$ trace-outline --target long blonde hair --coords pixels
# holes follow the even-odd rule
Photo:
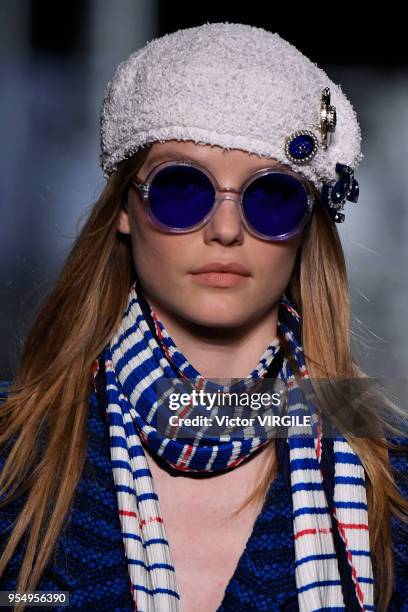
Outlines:
[[[92,365],[119,326],[131,283],[136,277],[129,237],[117,232],[117,220],[120,210],[125,204],[130,179],[144,162],[150,147],[145,147],[120,164],[93,207],[68,257],[55,287],[42,306],[25,342],[19,367],[0,411],[0,450],[13,441],[0,477],[0,509],[23,492],[27,493],[24,506],[3,551],[0,563],[0,577],[25,533],[29,529],[29,537],[16,588],[21,591],[35,589],[50,558],[70,509],[85,462],[87,450],[86,428]],[[302,342],[310,377],[365,376],[353,360],[350,345],[348,286],[343,252],[337,231],[320,201],[318,192],[314,189],[317,202],[314,213],[306,229],[288,289],[303,322]],[[408,521],[408,502],[400,493],[392,476],[388,454],[391,444],[384,439],[353,438],[350,442],[360,457],[366,471],[371,545],[376,577],[378,607],[385,610],[392,595],[393,560],[390,521],[392,513]],[[271,464],[266,476],[243,505],[264,497],[277,467]],[[42,452],[38,451],[41,440],[44,444]]]

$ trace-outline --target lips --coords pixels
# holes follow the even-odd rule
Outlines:
[[[196,269],[191,272],[193,274],[200,274],[208,272],[218,272],[231,273],[240,275],[245,276],[250,276],[249,271],[242,265],[237,262],[230,262],[226,263],[220,262],[211,262],[207,264]]]

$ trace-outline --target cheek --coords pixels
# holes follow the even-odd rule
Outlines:
[[[156,289],[155,293],[161,288],[163,292],[168,292],[178,281],[180,274],[186,267],[188,263],[188,254],[191,250],[191,237],[178,235],[170,235],[159,231],[142,219],[137,219],[132,223],[131,233],[133,257],[136,272],[141,282],[146,288]]]
[[[266,279],[274,280],[273,285],[279,284],[280,288],[283,284],[283,291],[290,279],[293,269],[297,252],[297,245],[289,244],[275,244],[269,245],[271,248],[266,250],[262,253],[258,253],[258,260],[260,262],[260,273],[263,278]]]
[[[154,235],[141,237],[137,234],[132,242],[134,264],[139,277],[147,279],[151,282],[169,278],[173,272],[177,269],[177,263],[178,259],[177,254],[177,249],[172,241],[166,236],[158,238]]]

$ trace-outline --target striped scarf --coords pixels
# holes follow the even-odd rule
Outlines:
[[[224,435],[217,440],[198,439],[191,443],[163,434],[157,426],[157,411],[159,403],[157,380],[166,378],[184,377],[195,381],[197,389],[208,389],[208,383],[177,348],[164,326],[144,298],[141,288],[136,281],[130,289],[127,306],[120,326],[100,357],[106,377],[105,402],[109,425],[112,466],[124,545],[128,566],[135,611],[180,611],[180,597],[158,498],[144,450],[144,445],[177,470],[201,472],[220,471],[237,466],[250,455],[269,442],[269,437],[255,434],[251,439],[229,440]],[[369,543],[365,474],[359,459],[345,439],[338,435],[332,440],[334,461],[334,485],[331,497],[324,472],[322,418],[303,390],[311,385],[299,340],[301,319],[285,294],[279,303],[278,330],[285,339],[302,378],[302,386],[298,385],[288,359],[283,358],[279,340],[272,341],[251,374],[240,382],[240,388],[246,388],[259,379],[270,376],[280,356],[279,368],[275,375],[286,385],[287,397],[286,414],[291,415],[310,415],[312,425],[305,427],[289,427],[287,437],[276,441],[287,452],[293,507],[293,523],[296,582],[300,612],[323,610],[373,610],[373,579]]]

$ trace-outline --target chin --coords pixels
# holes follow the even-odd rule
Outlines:
[[[204,308],[198,304],[197,309],[194,309],[190,312],[184,313],[185,319],[196,325],[211,328],[230,328],[239,327],[247,322],[249,318],[249,312],[246,317],[241,308],[237,307],[236,311],[231,307],[227,309],[214,305],[210,308]]]

